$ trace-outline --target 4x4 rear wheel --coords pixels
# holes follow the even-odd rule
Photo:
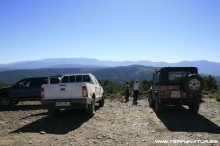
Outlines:
[[[192,103],[194,104],[190,104],[189,107],[189,111],[192,113],[198,113],[199,109],[199,103]]]
[[[150,92],[149,95],[148,99],[149,105],[150,107],[154,107],[155,106],[155,102],[152,98],[152,94]]]
[[[200,76],[193,74],[191,75],[189,75],[184,81],[184,87],[186,91],[187,92],[193,94],[197,93],[201,93],[202,89],[203,91],[204,84],[203,80]]]
[[[155,112],[159,112],[157,113],[162,112],[163,108],[163,106],[159,101],[158,95],[155,100],[155,108],[154,106]]]
[[[87,113],[89,116],[93,116],[95,111],[95,103],[94,98],[91,103],[91,104],[88,105]]]
[[[0,107],[8,107],[10,104],[10,100],[8,96],[6,95],[0,95]]]

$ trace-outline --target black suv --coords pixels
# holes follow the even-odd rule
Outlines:
[[[48,77],[34,77],[30,78],[26,78],[19,81],[14,85],[9,87],[3,88],[0,89],[0,107],[6,107],[11,105],[16,104],[20,101],[41,100],[40,99],[41,88],[42,84],[47,84]]]
[[[199,108],[199,104],[201,100],[202,96],[201,92],[202,92],[204,85],[203,79],[198,75],[198,69],[195,67],[165,67],[158,70],[154,72],[153,78],[152,87],[149,93],[148,102],[149,100],[149,105],[154,108],[156,112],[160,112],[163,110],[163,106],[166,105],[185,105],[189,106],[189,110],[192,112],[198,112]]]

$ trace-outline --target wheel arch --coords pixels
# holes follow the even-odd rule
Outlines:
[[[5,92],[1,92],[0,95],[1,96],[6,96],[10,98],[11,97],[9,93]]]

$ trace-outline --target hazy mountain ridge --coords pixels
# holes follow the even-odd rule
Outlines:
[[[99,79],[110,80],[117,82],[119,84],[121,84],[128,80],[133,80],[137,79],[144,80],[144,79],[148,80],[152,80],[152,76],[155,70],[161,67],[174,66],[194,66],[198,67],[200,74],[206,75],[210,75],[215,76],[216,80],[220,85],[220,63],[216,62],[212,62],[204,60],[198,61],[184,61],[177,63],[155,62],[140,60],[142,61],[121,61],[123,62],[115,61],[101,61],[96,59],[78,58],[57,58],[59,59],[53,58],[55,59],[47,59],[35,61],[30,61],[18,62],[7,64],[0,65],[0,82],[9,82],[14,83],[23,78],[29,77],[40,76],[50,76],[62,74],[77,73],[84,73],[89,72],[95,74]]]
[[[14,83],[20,80],[21,79],[29,77],[50,76],[54,76],[59,75],[77,73],[91,73],[97,76],[98,79],[103,80],[109,80],[113,81],[119,85],[122,85],[127,81],[139,79],[140,80],[152,80],[153,73],[155,72],[155,69],[159,69],[159,67],[148,67],[140,65],[132,65],[130,66],[109,67],[101,68],[54,68],[34,69],[19,70],[7,71],[0,72],[0,82],[7,82]],[[218,77],[215,77],[219,85],[220,83],[220,76],[216,76]]]
[[[104,68],[58,68],[50,69],[52,68],[46,69],[30,69],[22,70],[6,71],[0,72],[0,82],[7,82],[14,83],[23,78],[31,77],[48,76],[53,76],[61,74],[61,75],[65,74],[78,73],[91,73],[96,75],[98,79],[103,80],[111,80],[121,84],[127,81],[128,80],[133,80],[138,79],[142,80],[146,79],[147,80],[151,80],[152,78],[153,72],[154,72],[156,68],[152,67],[148,67],[137,65],[133,65],[131,66],[112,67]]]
[[[18,62],[7,64],[0,64],[0,71],[14,70],[21,69],[30,69],[51,68],[88,68],[109,67],[126,66],[135,65],[139,65],[157,67],[178,66],[194,66],[198,67],[200,73],[205,74],[209,74],[217,76],[220,76],[220,63],[218,62],[212,62],[204,60],[198,61],[184,61],[177,63],[156,62],[142,60],[138,61],[103,61],[95,59],[83,58],[49,58],[51,59],[46,59],[34,61],[26,61]]]

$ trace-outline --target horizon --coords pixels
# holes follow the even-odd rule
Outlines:
[[[16,62],[33,61],[51,58],[94,58],[102,61],[109,60],[122,62],[123,61],[138,61],[142,60],[156,62],[176,63],[184,61],[191,61],[206,60],[212,62],[220,62],[219,53],[220,55],[220,8],[220,1],[216,0],[211,1],[201,0],[189,0],[179,1],[173,0],[165,1],[161,0],[153,1],[140,0],[136,1],[130,0],[119,0],[104,1],[100,0],[82,1],[62,1],[56,0],[52,1],[48,0],[31,1],[27,0],[20,1],[12,0],[2,0],[0,3],[0,15],[1,19],[0,28],[0,47],[1,53],[0,64],[7,64]]]
[[[138,61],[128,60],[119,61],[111,60],[102,60],[94,58],[86,58],[82,57],[76,58],[66,58],[60,57],[62,58],[47,58],[36,60],[26,60],[13,62],[0,64],[1,65],[5,65],[17,63],[30,62],[34,62],[46,60],[55,59],[84,59],[95,60],[103,62],[107,61],[108,62],[138,62],[145,61],[149,62],[147,61],[154,63],[165,63],[172,64],[184,62],[194,62],[205,61],[215,63],[220,63],[220,62],[216,62],[207,60],[184,60],[177,62],[171,62],[159,61],[143,60],[136,60]]]

